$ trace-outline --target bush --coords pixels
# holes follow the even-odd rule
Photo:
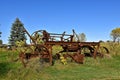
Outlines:
[[[120,44],[119,43],[108,41],[110,42],[103,42],[102,41],[101,46],[103,46],[107,47],[111,55],[120,55]]]
[[[3,42],[4,41],[0,40],[0,44],[3,44]]]

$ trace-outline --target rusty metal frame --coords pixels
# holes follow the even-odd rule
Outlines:
[[[98,50],[100,47],[100,42],[80,42],[78,39],[78,42],[74,42],[73,39],[75,32],[73,29],[73,34],[72,35],[66,34],[65,33],[64,31],[62,34],[50,33],[49,33],[45,30],[39,30],[33,33],[35,33],[40,32],[38,31],[42,32],[43,37],[42,38],[43,42],[44,40],[44,44],[41,44],[44,46],[48,49],[50,57],[49,60],[50,60],[50,64],[52,64],[52,48],[54,45],[58,45],[63,47],[66,46],[67,46],[69,52],[69,45],[72,49],[76,49],[76,51],[80,52],[80,48],[83,46],[90,46],[95,47],[95,49],[93,55],[94,59],[96,59],[96,55]],[[24,27],[24,32],[26,32],[26,33],[30,38],[33,42],[34,44],[32,45],[36,45],[34,46],[40,45],[36,43],[36,42]],[[57,41],[52,38],[61,38],[59,39],[61,40]],[[62,52],[66,51],[64,50],[62,51],[60,52]],[[68,37],[66,39],[65,35],[66,36]],[[77,45],[77,49],[76,47]]]

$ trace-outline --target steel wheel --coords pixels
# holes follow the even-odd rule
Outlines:
[[[109,50],[105,47],[104,46],[100,46],[99,50],[97,52],[97,56],[104,57],[105,54],[109,54]]]
[[[31,44],[40,44],[42,43],[45,42],[43,41],[43,30],[39,30],[34,32],[34,33],[33,32],[31,36],[32,36],[32,39],[30,39],[30,42]],[[32,40],[33,39],[33,40]]]
[[[40,62],[41,64],[48,63],[51,65],[52,65],[52,54],[49,52],[48,48],[43,45],[38,45],[37,44],[36,49],[35,51],[39,54]]]

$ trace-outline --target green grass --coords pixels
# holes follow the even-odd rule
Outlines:
[[[40,65],[37,59],[35,59],[31,60],[27,67],[28,68],[24,68],[21,62],[20,61],[14,62],[13,63],[12,59],[17,57],[18,54],[16,52],[10,51],[6,51],[2,50],[4,51],[0,51],[0,80],[120,80],[120,76],[119,78],[120,72],[120,56],[114,56],[110,59],[104,58],[97,58],[96,60],[92,58],[85,58],[85,60],[84,64],[78,64],[74,62],[68,62],[67,65],[65,65],[61,64],[59,60],[55,62],[55,65],[53,66],[44,65]]]

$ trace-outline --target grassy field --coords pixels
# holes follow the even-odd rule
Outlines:
[[[68,62],[67,65],[65,65],[61,64],[59,60],[55,62],[55,65],[53,66],[44,65],[40,65],[37,58],[36,59],[32,59],[28,65],[27,69],[26,67],[25,69],[20,61],[14,62],[13,60],[18,54],[18,53],[13,51],[9,51],[3,50],[1,48],[0,53],[0,80],[120,80],[120,56],[118,55],[112,55],[112,58],[97,58],[96,60],[92,58],[85,58],[84,64],[78,64],[74,62]]]

